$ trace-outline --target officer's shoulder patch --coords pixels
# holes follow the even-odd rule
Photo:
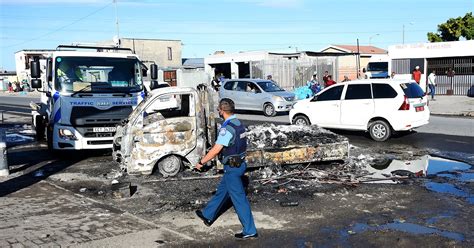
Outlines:
[[[226,128],[221,128],[219,132],[219,135],[224,136],[225,136],[227,132]]]

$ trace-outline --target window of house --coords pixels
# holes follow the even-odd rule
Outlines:
[[[340,100],[343,88],[343,85],[339,86],[337,86],[330,89],[322,93],[317,97],[316,101],[327,101],[336,100]]]
[[[167,48],[168,54],[168,60],[172,60],[172,48],[170,47]]]
[[[371,89],[370,84],[354,84],[352,85],[348,85],[346,93],[345,100],[351,100],[368,99],[372,99]]]
[[[398,95],[396,91],[389,85],[388,84],[384,84],[374,83],[372,86],[374,99],[390,98],[394,98]]]

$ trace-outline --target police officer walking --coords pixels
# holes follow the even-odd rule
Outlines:
[[[242,239],[258,238],[258,234],[254,222],[249,202],[246,196],[242,181],[242,176],[244,175],[247,165],[245,159],[246,154],[247,140],[245,136],[245,127],[234,115],[235,104],[229,100],[224,99],[219,102],[218,112],[225,120],[220,130],[215,144],[207,154],[196,164],[195,168],[199,170],[208,162],[218,155],[220,160],[224,165],[224,175],[217,189],[216,193],[204,209],[196,211],[197,216],[202,219],[206,226],[211,226],[216,219],[219,212],[224,205],[226,201],[231,200],[240,221],[243,227],[243,232],[235,234],[235,238]]]

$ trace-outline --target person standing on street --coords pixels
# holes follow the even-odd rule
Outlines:
[[[217,189],[216,193],[203,210],[197,210],[196,215],[203,221],[206,226],[211,226],[218,216],[218,214],[227,201],[231,200],[239,219],[243,227],[243,231],[234,235],[236,239],[245,239],[258,238],[258,234],[255,225],[249,202],[246,196],[242,180],[242,176],[244,175],[247,165],[245,160],[247,144],[247,139],[245,135],[245,126],[235,117],[234,112],[235,108],[234,103],[229,100],[224,99],[219,102],[218,110],[220,116],[224,118],[224,122],[221,127],[215,144],[211,149],[194,167],[199,170],[208,162],[218,155],[220,160],[224,166],[224,175]]]
[[[421,77],[421,73],[420,68],[419,66],[416,66],[412,73],[412,79],[418,84],[420,84]]]
[[[434,69],[429,75],[428,78],[428,86],[430,90],[431,98],[431,100],[435,100],[434,98],[435,92],[436,82],[435,84],[436,77]]]
[[[326,87],[328,87],[335,84],[337,83],[332,79],[332,75],[328,75],[328,78],[326,83]]]
[[[328,71],[325,71],[323,77],[323,81],[324,85],[322,86],[327,87],[328,86],[327,83],[329,75]]]

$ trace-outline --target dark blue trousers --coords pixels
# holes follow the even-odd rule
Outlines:
[[[242,181],[242,177],[244,174],[247,166],[244,162],[239,168],[231,167],[227,165],[224,166],[224,175],[217,189],[217,192],[202,211],[205,218],[209,220],[215,220],[217,214],[230,198],[240,221],[243,227],[243,235],[252,235],[257,233],[249,202],[246,196]]]

